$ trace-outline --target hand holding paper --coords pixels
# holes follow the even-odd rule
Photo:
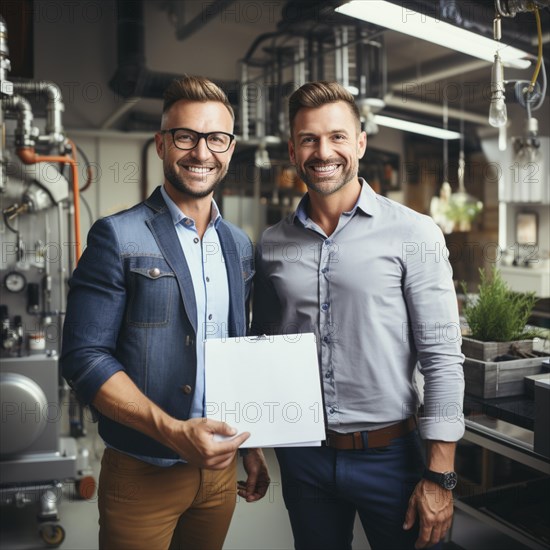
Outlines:
[[[226,423],[205,418],[193,418],[186,421],[178,421],[170,435],[170,446],[189,463],[201,468],[212,469],[224,469],[230,465],[238,448],[249,438],[250,434],[246,432],[237,434],[237,430]],[[216,441],[216,435],[234,436],[227,440],[221,441]]]

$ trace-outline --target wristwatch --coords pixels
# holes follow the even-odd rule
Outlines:
[[[450,471],[441,473],[435,472],[426,468],[425,467],[422,477],[438,484],[443,488],[447,490],[452,490],[456,487],[457,483],[457,475],[454,471]]]

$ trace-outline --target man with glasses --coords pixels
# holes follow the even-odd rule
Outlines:
[[[100,516],[99,547],[104,548],[147,549],[188,548],[208,550],[222,548],[236,501],[236,450],[250,435],[238,434],[228,424],[205,419],[204,339],[246,335],[248,321],[247,304],[254,269],[251,242],[242,231],[222,219],[212,193],[226,174],[235,145],[233,111],[224,92],[206,78],[186,77],[173,82],[165,91],[161,129],[155,136],[157,152],[163,163],[165,182],[147,200],[130,209],[97,221],[88,234],[88,245],[71,280],[64,331],[62,373],[81,400],[98,411],[99,432],[106,445],[99,482],[98,501]],[[249,478],[237,493],[251,503],[263,497],[270,480],[261,450],[252,449],[242,459]],[[224,440],[215,436],[235,436]]]

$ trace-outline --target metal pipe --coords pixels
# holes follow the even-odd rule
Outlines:
[[[15,141],[17,147],[34,147],[38,131],[32,126],[33,118],[32,108],[30,102],[21,95],[14,95],[4,99],[2,103],[2,108],[9,112],[16,112],[17,126],[15,132]]]
[[[341,47],[342,43],[341,36],[341,28],[337,27],[334,30],[334,38],[335,48],[334,52],[335,68],[335,77],[336,81],[342,83],[343,79],[342,64],[342,52]]]
[[[123,104],[110,115],[105,120],[101,125],[101,129],[108,129],[112,127],[120,118],[134,107],[141,99],[136,97],[132,97],[126,99]]]
[[[219,0],[204,7],[201,12],[190,21],[181,27],[177,29],[176,35],[178,40],[184,40],[193,34],[204,26],[220,13],[234,3],[235,0]]]
[[[417,100],[406,98],[401,98],[390,94],[384,97],[384,101],[387,106],[395,107],[400,109],[413,111],[417,113],[424,113],[433,116],[441,117],[443,114],[443,108],[441,104],[429,103]],[[472,122],[479,125],[488,126],[487,117],[479,115],[458,109],[448,108],[448,116],[452,118]]]
[[[14,91],[21,94],[26,95],[44,96],[47,101],[47,116],[45,129],[47,136],[41,136],[39,140],[43,139],[55,144],[60,144],[64,142],[65,138],[62,122],[62,115],[64,108],[61,91],[57,84],[49,81],[14,81]]]
[[[452,77],[488,67],[490,63],[484,60],[472,59],[467,59],[463,62],[456,62],[453,56],[449,56],[434,62],[427,63],[424,67],[423,73],[419,75],[416,69],[403,71],[393,77],[389,85],[394,90],[400,89],[409,84],[425,84],[451,78]]]
[[[63,317],[65,310],[66,305],[65,304],[66,289],[65,286],[65,269],[63,266],[63,262],[59,260],[58,267],[59,299],[59,328],[61,328],[63,323]],[[58,234],[63,235],[64,226],[63,221],[63,206],[61,202],[57,206],[57,214]]]
[[[305,40],[302,38],[298,38],[298,45],[294,53],[294,58],[295,62],[294,67],[294,81],[296,86],[302,86],[306,81],[306,75]]]
[[[4,18],[0,15],[0,97],[2,100],[13,95],[13,84],[6,78],[11,68],[11,63],[9,57],[8,38],[7,27]],[[5,191],[7,184],[7,166],[8,160],[5,155],[6,148],[4,122],[4,105],[0,106],[0,138],[1,142],[0,159],[0,193]]]
[[[0,74],[1,92],[2,96],[7,95],[12,95],[13,91],[11,83],[7,79],[8,72],[11,70],[11,63],[9,58],[8,37],[6,22],[2,16],[0,16]]]
[[[243,61],[240,68],[241,86],[239,98],[239,103],[240,107],[239,111],[240,119],[240,127],[243,140],[247,140],[249,137],[249,123],[248,102],[246,96],[247,92],[245,84],[247,83],[248,79],[248,68],[247,63]]]

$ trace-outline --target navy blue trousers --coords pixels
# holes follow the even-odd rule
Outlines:
[[[408,532],[402,528],[409,499],[422,474],[424,463],[418,433],[414,431],[403,437],[397,438],[387,447],[373,449],[342,451],[325,447],[279,448],[276,451],[281,471],[283,495],[290,519],[296,550],[351,550],[355,515],[358,514],[372,550],[412,550],[418,535],[418,522]]]

